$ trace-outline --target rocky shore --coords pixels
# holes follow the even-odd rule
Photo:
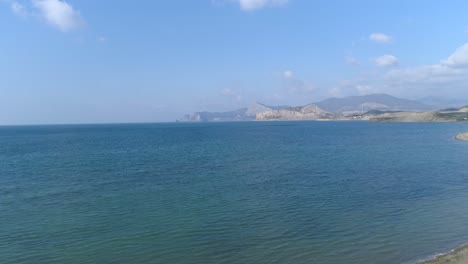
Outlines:
[[[463,133],[459,134],[455,137],[457,140],[468,141],[468,131],[467,133]]]

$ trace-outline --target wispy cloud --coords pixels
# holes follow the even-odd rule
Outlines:
[[[443,64],[451,67],[458,68],[468,66],[468,43],[458,49],[451,55],[445,60],[441,63]]]
[[[361,95],[364,95],[369,94],[374,92],[374,88],[372,86],[368,85],[356,85],[355,88],[357,92]]]
[[[288,0],[236,0],[239,4],[241,9],[246,11],[250,11],[263,8],[269,6],[280,6],[285,5],[290,1]]]
[[[108,38],[104,36],[99,36],[97,39],[98,42],[101,43],[106,43],[108,40]]]
[[[225,88],[227,89],[223,89],[220,94],[222,96],[228,98],[233,101],[237,102],[241,102],[243,99],[243,94],[241,90],[236,90],[229,88]]]
[[[396,66],[398,63],[398,58],[392,55],[387,54],[382,56],[381,56],[374,59],[373,60],[376,66],[381,67],[389,67]]]
[[[371,84],[373,82],[372,78],[368,79],[369,78],[359,78],[352,80],[343,80],[339,82],[337,86],[334,87],[328,92],[329,96],[340,97],[352,95],[363,95],[382,92],[382,86],[375,85]]]
[[[12,1],[10,4],[11,9],[13,13],[21,17],[25,17],[29,14],[28,13],[24,6],[20,3],[16,1]]]
[[[356,66],[360,65],[359,60],[353,56],[346,56],[345,59],[346,64]]]
[[[466,43],[451,54],[446,58],[435,64],[423,65],[413,67],[395,68],[389,68],[383,71],[369,72],[355,79],[341,81],[330,92],[334,94],[338,94],[342,96],[360,94],[372,92],[380,92],[409,97],[417,97],[423,94],[429,96],[459,97],[466,94],[466,87],[468,87],[468,43]],[[397,62],[397,58],[387,57],[381,56],[379,62],[380,66],[393,65]],[[376,64],[379,58],[374,60]]]
[[[62,31],[63,32],[67,32],[82,28],[85,24],[84,20],[78,11],[71,5],[65,1],[61,0],[33,0],[33,5],[36,10],[39,11],[39,15],[44,19],[52,26]]]
[[[392,37],[382,33],[373,33],[369,36],[369,40],[370,40],[376,43],[385,44],[390,43],[392,41]]]
[[[397,83],[429,83],[458,82],[465,80],[468,81],[468,42],[459,48],[446,59],[437,64],[427,65],[390,71],[387,75],[387,78]],[[462,83],[465,85],[468,83]]]
[[[290,70],[286,70],[282,72],[281,76],[288,91],[295,94],[308,94],[312,93],[316,90],[314,86],[308,83],[302,79],[296,76],[294,72]]]
[[[287,70],[282,73],[283,78],[288,79],[294,78],[294,74],[291,70]]]

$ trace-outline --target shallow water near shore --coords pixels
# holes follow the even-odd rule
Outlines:
[[[412,263],[468,243],[468,143],[454,140],[455,135],[468,130],[468,124],[397,124],[354,122],[244,122],[232,123],[36,126],[0,127],[0,263],[324,263]]]

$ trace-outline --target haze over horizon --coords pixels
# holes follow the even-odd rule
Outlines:
[[[468,2],[459,0],[449,2],[405,1],[380,1],[360,0],[347,3],[340,1],[274,0],[252,0],[140,1],[136,4],[127,1],[57,0],[0,0],[0,48],[2,56],[0,63],[0,125],[23,124],[145,122],[172,121],[186,113],[203,110],[216,111],[232,110],[257,101],[271,105],[303,105],[331,97],[384,93],[407,99],[436,98],[443,100],[468,100],[468,18],[465,13],[468,8]]]

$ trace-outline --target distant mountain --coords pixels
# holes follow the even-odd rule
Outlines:
[[[338,119],[343,120],[367,120],[379,116],[398,116],[400,112],[417,111],[429,111],[436,108],[417,101],[398,98],[385,94],[372,94],[363,96],[353,96],[342,98],[330,98],[317,103],[299,107],[279,106],[270,106],[259,103],[254,103],[247,108],[243,108],[232,111],[222,112],[196,112],[192,114],[188,114],[176,121],[183,122],[205,122],[228,121],[252,121],[257,120],[261,121],[270,120],[334,120]]]
[[[417,101],[398,98],[387,94],[369,94],[371,95],[357,96],[353,96],[341,98],[330,98],[317,103],[316,105],[325,110],[330,112],[348,114],[369,112],[370,110],[393,111],[416,111],[433,110],[435,107],[424,104]]]
[[[454,107],[462,106],[462,105],[466,104],[467,100],[459,98],[454,99],[452,98],[446,98],[438,96],[429,96],[431,97],[426,97],[418,99],[417,101],[425,104],[434,106],[438,108],[438,109]]]
[[[330,112],[324,110],[317,106],[313,104],[308,105],[303,107],[294,107],[285,109],[273,110],[262,112],[256,114],[256,121],[277,121],[310,120],[329,120],[336,119],[338,116]]]
[[[180,122],[205,122],[228,121],[251,121],[255,120],[257,113],[271,111],[276,109],[287,108],[289,107],[285,106],[269,106],[259,103],[254,103],[247,108],[243,108],[232,111],[222,112],[206,112],[208,111],[201,112],[196,112],[192,114],[188,114],[181,118],[176,121]]]

